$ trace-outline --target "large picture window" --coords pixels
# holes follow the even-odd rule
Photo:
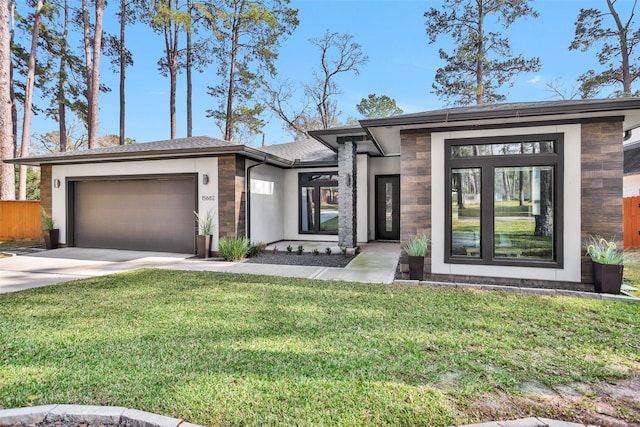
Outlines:
[[[544,135],[454,140],[445,140],[446,166],[446,216],[447,238],[445,242],[445,261],[451,263],[511,265],[562,268],[562,154],[563,142],[561,134]]]
[[[338,178],[337,173],[331,172],[326,173],[307,173],[299,175],[299,229],[300,233],[326,234],[338,234]]]

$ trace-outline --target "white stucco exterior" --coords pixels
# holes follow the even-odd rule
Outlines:
[[[623,197],[631,197],[640,196],[640,174],[634,174],[632,175],[625,175],[623,178]]]
[[[285,196],[284,177],[285,173],[282,169],[268,165],[259,165],[250,169],[250,214],[249,237],[252,242],[259,242],[270,243],[284,239],[284,210],[286,205],[298,202],[291,195]]]
[[[60,243],[66,244],[67,218],[67,208],[66,181],[71,178],[88,177],[131,177],[149,175],[165,175],[187,173],[198,173],[197,181],[198,211],[204,213],[210,211],[214,213],[214,223],[212,229],[212,250],[217,250],[218,231],[218,161],[216,157],[137,161],[107,162],[92,164],[53,165],[52,170],[52,217],[59,226],[60,230]],[[205,174],[209,176],[209,182],[204,185],[202,177]],[[61,185],[56,189],[54,184],[57,179]]]
[[[530,127],[492,130],[448,132],[433,133],[431,137],[432,195],[432,272],[438,274],[449,274],[467,276],[477,276],[576,282],[581,282],[581,258],[582,252],[581,231],[581,165],[579,161],[581,154],[581,125],[567,125]],[[564,231],[563,242],[563,251],[564,267],[560,269],[482,265],[448,264],[444,262],[445,234],[445,139],[492,137],[499,136],[548,134],[551,133],[564,133],[564,164],[563,191],[564,201],[563,224]]]

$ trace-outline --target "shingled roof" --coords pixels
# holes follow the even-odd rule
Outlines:
[[[273,154],[236,143],[204,136],[193,137],[105,147],[88,150],[72,151],[31,156],[24,158],[8,159],[4,162],[36,165],[47,164],[74,163],[118,159],[125,159],[134,158],[143,159],[147,158],[192,157],[235,153],[242,154],[255,159],[263,159],[265,154],[270,155],[270,160],[274,163],[283,166],[291,165],[292,160]]]
[[[293,142],[260,147],[259,150],[294,162],[337,162],[337,154],[316,140],[308,139]]]

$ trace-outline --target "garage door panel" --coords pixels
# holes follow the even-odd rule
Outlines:
[[[173,177],[165,179],[140,179],[105,181],[100,180],[76,182],[74,188],[74,246],[194,253],[195,220],[193,212],[196,201],[195,179],[191,177]]]

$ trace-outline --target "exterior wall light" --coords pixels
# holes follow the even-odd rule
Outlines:
[[[55,179],[54,178],[53,183],[54,188],[59,188],[61,183],[59,179]]]
[[[209,176],[207,174],[203,174],[202,177],[202,183],[203,185],[207,185],[209,182]]]

